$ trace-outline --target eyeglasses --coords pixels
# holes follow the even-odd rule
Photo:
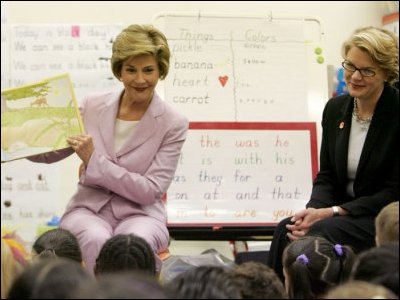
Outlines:
[[[357,71],[364,77],[372,77],[376,75],[376,72],[372,70],[367,68],[363,68],[361,69],[356,67],[352,64],[346,60],[342,62],[342,65],[344,69],[353,73]]]

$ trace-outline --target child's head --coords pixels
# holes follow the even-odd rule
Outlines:
[[[363,281],[350,281],[343,284],[337,286],[332,289],[325,295],[323,299],[399,299],[393,292],[386,288],[381,285],[371,283]]]
[[[68,296],[73,290],[94,280],[94,278],[85,270],[81,264],[69,259],[59,258],[53,259],[42,259],[35,262],[24,270],[16,279],[13,283],[9,292],[8,299],[67,299]]]
[[[85,285],[76,290],[70,295],[70,299],[174,299],[176,298],[171,296],[166,288],[160,284],[158,280],[153,276],[149,276],[140,272],[125,271],[123,272],[116,272],[99,275],[94,282]]]
[[[43,258],[62,257],[70,259],[80,263],[82,263],[82,256],[79,244],[77,238],[70,232],[64,229],[58,228],[47,231],[44,233],[37,239],[33,245],[32,249],[34,253],[32,254],[36,254],[38,258]]]
[[[385,243],[399,241],[399,202],[397,201],[389,204],[383,208],[377,216],[375,220],[376,234],[376,245],[379,246]]]
[[[95,274],[122,271],[132,271],[136,270],[143,271],[152,275],[156,274],[155,258],[153,250],[147,242],[141,237],[131,234],[126,235],[120,234],[109,239],[103,246],[96,261],[95,270]]]
[[[166,286],[176,297],[178,299],[240,299],[242,298],[239,287],[236,284],[231,273],[223,267],[219,266],[214,266],[205,265],[192,268],[174,277]]]
[[[239,265],[235,266],[232,272],[236,285],[238,286],[244,299],[287,299],[286,291],[280,279],[276,274],[275,271],[266,265],[259,262],[250,261]]]
[[[348,278],[354,258],[354,253],[349,247],[338,244],[334,244],[322,237],[306,236],[290,243],[283,252],[283,264],[286,289],[290,298],[296,298],[300,299],[311,298],[315,298],[325,293],[330,287],[334,286]]]
[[[351,278],[355,280],[360,280],[380,284],[384,286],[399,295],[399,242],[392,242],[390,243],[386,243],[379,247],[374,247],[359,254],[354,263],[351,274]]]
[[[7,230],[2,229],[1,244],[1,299],[6,299],[9,289],[13,281],[23,270],[28,264],[28,254],[23,244],[21,239],[17,236],[15,232],[5,231]]]

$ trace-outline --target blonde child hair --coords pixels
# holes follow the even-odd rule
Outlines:
[[[322,299],[399,299],[392,291],[381,285],[363,281],[349,281],[345,283],[340,285],[339,285],[328,291],[328,293]]]
[[[1,299],[6,299],[11,285],[13,281],[23,270],[26,265],[27,267],[29,255],[24,246],[21,239],[16,235],[16,233],[2,228],[1,235]]]
[[[375,220],[376,234],[375,238],[377,246],[390,242],[394,242],[399,241],[399,202],[397,201],[391,203],[387,205],[380,211]]]

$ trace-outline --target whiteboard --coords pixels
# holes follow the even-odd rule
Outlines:
[[[317,172],[319,124],[328,93],[326,67],[324,61],[322,21],[313,17],[294,17],[265,15],[213,14],[167,12],[154,16],[154,24],[166,34],[171,51],[170,70],[163,87],[164,99],[190,119],[191,123],[188,137],[183,147],[182,157],[167,196],[168,223],[170,227],[201,227],[274,226],[282,219],[305,207],[310,197],[313,179]],[[202,147],[201,143],[208,139],[213,143],[218,143],[219,147]],[[236,143],[249,143],[244,147],[236,147]],[[286,144],[282,148],[274,143]]]
[[[315,123],[274,123],[228,122],[192,122],[173,181],[167,193],[168,226],[269,226],[274,225],[282,219],[305,207],[308,201],[312,186],[312,181],[318,169],[317,159],[316,128]]]
[[[156,16],[154,22],[167,36],[171,51],[171,57],[169,74],[164,83],[164,98],[192,121],[259,121],[263,122],[312,121],[319,121],[328,94],[326,66],[324,62],[323,39],[323,30],[321,22],[318,18],[304,17],[288,17],[229,15],[164,13]]]

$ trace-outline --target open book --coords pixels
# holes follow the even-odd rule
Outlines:
[[[1,91],[1,162],[14,160],[34,155],[53,151],[69,147],[66,141],[67,136],[79,134],[84,132],[83,125],[71,81],[68,74],[63,74],[34,83],[20,87],[8,89]]]

